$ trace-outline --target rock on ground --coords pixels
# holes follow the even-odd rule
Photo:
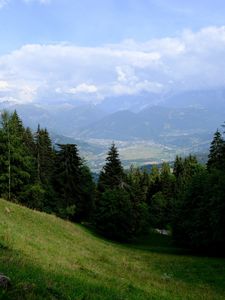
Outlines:
[[[2,274],[0,274],[0,289],[1,287],[5,289],[9,287],[11,285],[11,281],[10,278]]]

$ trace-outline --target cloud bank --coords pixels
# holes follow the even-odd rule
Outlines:
[[[118,44],[106,45],[99,47],[81,47],[64,43],[60,44],[42,45],[38,44],[26,45],[6,55],[0,57],[0,101],[14,101],[22,103],[35,102],[73,101],[75,99],[80,99],[94,101],[100,101],[106,97],[121,95],[132,95],[144,92],[164,93],[170,91],[174,91],[225,87],[225,26],[223,27],[207,27],[197,32],[185,31],[179,36],[171,38],[156,39],[141,43],[129,39]]]

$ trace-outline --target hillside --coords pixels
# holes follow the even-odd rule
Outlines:
[[[0,272],[10,277],[12,281],[12,287],[6,292],[0,290],[0,299],[35,299],[84,299],[124,299],[134,300],[149,299],[162,299],[166,300],[173,299],[225,299],[225,289],[224,285],[225,271],[225,263],[224,259],[201,257],[186,255],[170,246],[169,238],[154,235],[142,244],[128,245],[123,245],[104,240],[94,235],[85,228],[43,213],[37,212],[0,199]]]

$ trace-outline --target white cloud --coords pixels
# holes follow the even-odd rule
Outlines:
[[[116,69],[118,82],[124,82],[122,83],[131,82],[137,82],[138,80],[137,76],[135,74],[134,68],[132,68],[129,66],[117,66]]]
[[[98,90],[96,86],[94,85],[89,85],[85,83],[79,85],[74,88],[69,89],[68,92],[74,94],[85,93],[89,94],[96,93]]]
[[[0,81],[0,92],[3,91],[4,92],[5,91],[9,91],[10,90],[10,86],[7,81],[2,81],[4,80]]]
[[[139,43],[132,40],[126,40],[119,44],[109,45],[98,47],[79,47],[75,45],[65,44],[43,45],[36,44],[32,45],[26,45],[16,51],[0,57],[0,97],[12,97],[22,102],[39,101],[51,99],[73,100],[79,98],[88,100],[101,99],[108,96],[127,94],[137,94],[144,91],[158,93],[173,90],[225,87],[225,27],[208,27],[197,32],[185,31],[179,36],[172,38],[155,39],[143,43]]]

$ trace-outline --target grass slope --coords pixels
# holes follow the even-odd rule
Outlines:
[[[167,237],[160,237],[161,241],[155,236],[141,245],[123,245],[104,240],[94,235],[81,226],[64,221],[53,216],[31,210],[0,199],[0,272],[10,277],[12,281],[12,287],[7,291],[0,290],[0,299],[24,299],[59,299],[84,300],[97,299],[122,300],[163,299],[168,300],[173,299],[216,299],[214,300],[225,299],[225,259],[197,257],[177,253],[176,249],[169,247]]]

